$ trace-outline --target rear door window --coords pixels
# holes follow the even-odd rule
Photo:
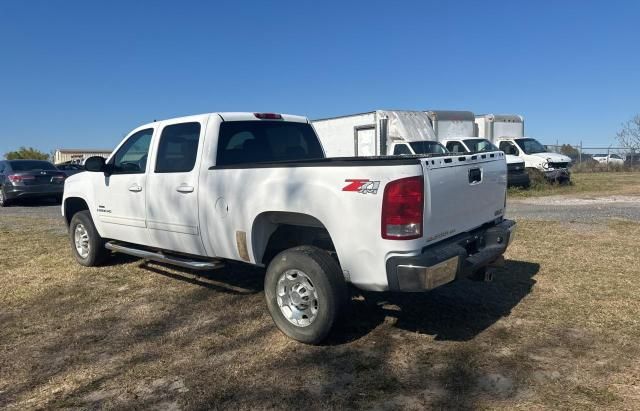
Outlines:
[[[220,128],[216,165],[229,165],[249,163],[256,163],[303,160],[308,159],[319,159],[324,157],[323,152],[317,137],[311,126],[306,123],[275,121],[232,121],[221,123]]]
[[[189,172],[193,170],[196,160],[201,128],[200,122],[191,122],[189,123],[174,124],[165,127],[162,132],[158,147],[158,151],[155,169],[155,173],[168,173]]]

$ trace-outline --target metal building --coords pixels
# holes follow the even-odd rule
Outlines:
[[[54,156],[54,163],[57,164],[66,163],[83,164],[86,159],[93,156],[101,156],[107,158],[111,154],[112,150],[100,149],[56,149]]]

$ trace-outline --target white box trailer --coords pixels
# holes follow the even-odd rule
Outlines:
[[[426,112],[431,122],[432,127],[436,136],[439,140],[438,141],[450,138],[477,136],[475,128],[475,116],[473,112],[467,111],[435,110],[426,111]]]
[[[570,180],[569,168],[572,160],[567,156],[547,151],[545,147],[535,139],[525,136],[523,116],[510,114],[485,114],[475,116],[479,136],[487,139],[500,148],[505,154],[517,156],[524,160],[526,168],[530,170],[538,170],[550,181],[564,182]]]
[[[481,115],[475,116],[475,122],[477,126],[477,136],[485,138],[495,143],[494,140],[501,137],[508,137],[515,138],[524,137],[524,119],[522,115],[502,114],[485,114]]]
[[[403,110],[376,110],[369,112],[315,120],[311,122],[319,137],[327,157],[376,156],[385,155],[443,153],[447,151],[438,143],[428,117],[424,112]]]

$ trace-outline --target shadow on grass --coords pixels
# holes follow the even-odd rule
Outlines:
[[[42,404],[46,407],[166,407],[165,401],[178,402],[190,408],[228,407],[251,408],[290,408],[328,404],[332,407],[366,407],[377,402],[390,409],[406,408],[402,394],[421,404],[435,404],[439,407],[474,408],[474,400],[468,394],[478,378],[469,367],[478,352],[453,351],[445,355],[415,347],[406,347],[422,357],[411,359],[409,371],[421,377],[415,386],[395,369],[390,359],[399,343],[386,333],[375,336],[375,345],[368,349],[353,344],[391,317],[397,319],[393,327],[436,336],[437,340],[464,341],[472,338],[504,316],[531,291],[539,265],[512,260],[497,272],[493,283],[458,282],[426,294],[366,293],[364,301],[354,301],[348,314],[324,346],[316,347],[286,342],[288,349],[252,357],[257,352],[268,352],[267,344],[277,343],[281,338],[270,321],[261,295],[264,270],[241,264],[230,264],[222,269],[204,273],[165,267],[140,261],[140,267],[152,273],[199,286],[175,294],[156,289],[154,294],[141,294],[112,307],[107,297],[102,297],[103,311],[97,311],[84,279],[67,285],[61,290],[46,289],[36,300],[52,303],[30,306],[30,318],[41,318],[51,328],[45,338],[29,338],[29,356],[18,346],[23,370],[28,370],[30,378],[5,390],[0,406],[12,404],[50,388],[50,382],[96,364],[100,365],[63,393],[48,396]],[[117,255],[111,260],[112,264],[136,261],[132,257]],[[56,326],[52,320],[66,317],[81,319]],[[65,304],[56,301],[66,295],[77,296]],[[97,277],[91,287],[108,285]],[[445,367],[435,371],[429,367],[435,362]],[[180,383],[186,384],[188,391],[180,391]],[[107,295],[116,291],[104,289]],[[127,389],[120,388],[127,381]]]
[[[197,285],[215,291],[242,295],[259,293],[263,291],[264,273],[264,269],[250,265],[231,262],[225,263],[225,267],[211,271],[201,271],[185,269],[154,262],[142,262],[140,268],[172,279],[186,282],[190,284]]]
[[[327,341],[326,345],[339,345],[349,343],[366,335],[385,321],[387,317],[396,318],[395,328],[435,336],[436,340],[453,341],[463,341],[470,340],[500,319],[510,314],[511,310],[530,292],[535,282],[533,278],[539,270],[539,264],[520,261],[508,260],[505,266],[496,270],[493,281],[488,283],[468,280],[460,280],[426,293],[387,293],[363,292],[364,299],[355,299],[350,303],[349,309]],[[142,263],[140,267],[157,274],[212,290],[227,293],[245,295],[263,292],[264,268],[230,262],[221,269],[210,271],[196,271],[165,266],[161,263]]]
[[[530,292],[535,282],[533,278],[539,270],[539,264],[520,261],[508,260],[505,266],[495,271],[494,281],[489,283],[466,280],[460,280],[426,293],[364,293],[364,301],[354,300],[348,317],[330,338],[327,344],[343,344],[360,338],[382,323],[386,317],[396,318],[395,327],[404,330],[435,336],[436,340],[455,341],[463,341],[470,340],[500,319],[510,314],[511,310]]]
[[[32,208],[36,207],[49,206],[60,205],[61,201],[56,197],[49,196],[51,197],[34,197],[18,199],[11,200],[11,203],[9,207],[28,207]]]

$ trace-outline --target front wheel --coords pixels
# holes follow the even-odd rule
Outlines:
[[[265,294],[267,306],[275,324],[284,334],[300,342],[311,344],[318,344],[328,335],[348,300],[347,286],[338,263],[327,252],[315,247],[302,246],[283,251],[274,258],[268,267],[265,279]]]
[[[97,231],[94,225],[89,211],[85,210],[73,215],[69,228],[70,240],[74,256],[78,263],[84,266],[96,266],[104,262],[109,255],[108,251],[104,246],[104,241]]]

